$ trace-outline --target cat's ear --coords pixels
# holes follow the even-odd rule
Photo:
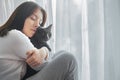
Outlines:
[[[46,27],[47,32],[48,31],[51,31],[52,25],[51,23],[48,27]]]

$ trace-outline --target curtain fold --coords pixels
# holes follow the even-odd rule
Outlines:
[[[68,51],[74,55],[75,55],[79,65],[79,80],[82,74],[81,72],[82,72],[82,46],[82,26],[81,28],[82,24],[81,8],[81,2],[80,4],[79,0],[57,0],[56,3],[56,37],[55,41],[56,45],[55,43],[56,52],[61,50],[65,50]]]
[[[120,55],[120,35],[119,37],[120,31],[119,32],[120,28],[120,0],[114,0],[116,1],[110,0],[106,0],[104,1],[105,5],[105,11],[104,9],[105,13],[105,59],[104,57],[105,61],[104,59],[105,65],[105,71],[104,69],[105,75],[105,80],[119,80],[120,78],[120,57],[119,59]]]
[[[89,38],[89,45],[90,61],[90,80],[104,80],[104,34],[105,36],[104,31],[104,17],[105,19],[104,12],[104,4],[103,0],[89,0],[87,1],[88,7],[88,28],[89,36],[88,34]]]
[[[11,13],[14,9],[14,4],[13,0],[7,0],[9,1],[4,0],[0,0],[0,11],[1,9],[0,14],[0,25],[4,24],[9,16],[10,16]]]
[[[90,56],[89,51],[89,44],[88,31],[88,7],[87,2],[88,1],[84,0],[82,2],[81,8],[82,7],[81,11],[82,21],[81,29],[82,37],[82,69],[81,76],[81,80],[90,80],[90,58],[89,54]]]

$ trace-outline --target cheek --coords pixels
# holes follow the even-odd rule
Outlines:
[[[24,25],[30,27],[34,25],[34,22],[33,21],[29,21]]]
[[[30,27],[34,25],[34,21],[29,18],[25,20],[25,22],[24,26]]]

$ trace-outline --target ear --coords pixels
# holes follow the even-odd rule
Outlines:
[[[48,27],[46,27],[47,32],[48,31],[51,31],[52,25],[51,23]]]

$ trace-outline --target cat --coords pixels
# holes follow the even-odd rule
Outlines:
[[[31,41],[34,46],[39,49],[40,48],[44,46],[48,48],[49,51],[51,51],[51,49],[47,43],[47,41],[51,38],[52,34],[51,32],[52,24],[50,25],[49,26],[45,28],[39,27],[38,28],[36,32],[32,38],[30,38]],[[27,65],[27,70],[25,75],[22,80],[26,80],[28,77],[32,76],[38,72],[39,71],[36,71],[33,69],[27,64],[26,67]]]
[[[36,32],[32,38],[31,37],[31,41],[35,47],[39,49],[40,48],[44,46],[46,46],[49,50],[50,52],[51,50],[48,44],[47,45],[47,41],[51,38],[52,35],[51,30],[52,24],[50,25],[49,26],[45,28],[39,27],[38,28]]]

